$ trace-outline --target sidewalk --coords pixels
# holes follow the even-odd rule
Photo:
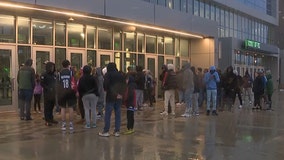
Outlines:
[[[130,135],[122,135],[119,137],[99,137],[97,133],[103,129],[103,121],[99,120],[96,129],[84,129],[82,125],[75,124],[75,131],[72,135],[67,132],[63,133],[60,129],[60,125],[49,127],[45,126],[41,114],[33,114],[34,121],[20,121],[16,113],[10,113],[0,114],[0,160],[48,160],[52,159],[57,160],[118,160],[184,160],[196,159],[201,160],[237,160],[241,159],[246,160],[279,160],[284,159],[284,118],[283,113],[284,97],[284,92],[279,92],[273,96],[273,107],[275,111],[252,111],[246,106],[242,109],[235,108],[234,112],[219,112],[219,116],[206,116],[204,113],[197,117],[186,118],[178,116],[184,112],[184,106],[176,107],[176,117],[169,116],[165,118],[159,114],[163,109],[163,102],[157,102],[153,111],[151,108],[146,107],[144,111],[137,111],[135,114],[135,133]],[[122,120],[121,131],[126,130],[126,112],[124,108],[122,110]],[[60,120],[60,115],[55,115],[56,120]],[[75,122],[80,120],[80,116],[76,116]],[[110,123],[112,128],[114,123]]]

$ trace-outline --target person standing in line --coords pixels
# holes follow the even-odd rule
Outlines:
[[[257,109],[261,110],[262,108],[260,101],[261,101],[261,97],[264,95],[264,91],[265,87],[263,81],[263,72],[262,70],[258,70],[257,72],[257,76],[256,76],[254,81],[253,84],[253,89],[252,89],[254,93],[254,105],[252,109],[252,110],[256,110]]]
[[[135,93],[136,84],[133,76],[130,75],[126,77],[126,81],[127,87],[126,91],[124,95],[124,101],[127,108],[127,131],[124,132],[124,134],[130,134],[134,133],[134,114],[136,102],[136,91]]]
[[[236,93],[238,96],[239,102],[240,104],[238,108],[241,109],[243,104],[242,95],[242,89],[243,81],[241,76],[239,75],[237,70],[234,70],[233,72],[236,76],[236,80],[237,82],[235,88],[235,95]],[[236,96],[236,94],[234,97],[233,103],[235,102]]]
[[[202,68],[199,67],[198,70],[198,75],[197,73],[198,79],[198,84],[197,84],[199,88],[199,96],[198,101],[199,107],[200,109],[203,105],[204,99],[205,89],[205,85],[203,81],[204,77],[204,75],[202,71]]]
[[[223,94],[224,102],[224,109],[226,106],[229,111],[233,111],[232,109],[234,105],[234,102],[236,94],[237,78],[237,77],[233,72],[233,68],[232,66],[228,66],[226,70],[226,71],[222,77],[222,86],[224,90],[224,96]]]
[[[62,69],[59,73],[58,78],[59,78],[58,97],[58,103],[61,107],[61,114],[62,124],[61,129],[62,131],[66,131],[66,109],[68,106],[69,112],[69,128],[71,132],[74,130],[73,120],[74,108],[77,102],[76,91],[72,88],[71,83],[73,77],[74,79],[74,73],[70,68],[70,62],[67,60],[63,60],[62,65],[63,68]]]
[[[35,76],[36,78],[35,82],[34,95],[34,112],[37,113],[41,113],[41,97],[43,90],[43,89],[40,83],[40,77],[37,73]]]
[[[42,74],[40,78],[41,82],[41,86],[43,87],[44,97],[44,113],[45,125],[48,126],[52,126],[52,124],[57,124],[58,122],[54,120],[53,111],[54,107],[56,103],[56,81],[55,64],[52,62],[47,62],[45,68],[46,72]]]
[[[178,106],[179,106],[183,104],[184,102],[184,92],[183,88],[182,83],[177,83],[178,99],[178,103],[175,104]],[[177,71],[176,74],[177,80],[182,79],[183,79],[183,75],[184,69],[183,67]]]
[[[164,111],[161,113],[160,114],[164,116],[167,116],[168,114],[168,109],[169,109],[168,105],[170,102],[171,110],[171,115],[174,116],[175,116],[175,90],[177,85],[176,74],[174,70],[174,65],[172,64],[168,64],[167,67],[168,69],[164,77],[163,83],[162,86],[165,92],[164,93],[165,100],[164,101]]]
[[[102,69],[99,67],[95,69],[95,74],[94,76],[97,82],[98,90],[99,95],[97,105],[97,118],[102,118],[104,115],[103,110],[105,106],[105,92],[103,86],[104,79],[103,76]]]
[[[137,66],[136,68],[136,72],[135,81],[137,86],[136,91],[136,99],[138,110],[143,110],[144,94],[145,77],[145,75],[144,75],[142,66]]]
[[[105,111],[104,124],[105,122],[104,128],[102,132],[99,132],[99,136],[105,137],[109,137],[110,135],[109,131],[112,111],[114,108],[115,116],[115,123],[114,136],[119,137],[120,135],[121,115],[121,108],[123,95],[126,84],[124,78],[121,73],[119,73],[116,67],[115,63],[112,62],[107,65],[107,73],[105,74],[104,81],[104,89],[106,92],[106,102]]]
[[[212,115],[218,116],[216,108],[217,104],[217,83],[221,82],[220,81],[220,79],[218,73],[217,74],[215,66],[211,66],[208,73],[207,71],[206,75],[205,73],[204,81],[206,85],[207,99],[207,115],[210,115],[210,108],[211,98],[212,100],[213,106],[212,111]]]
[[[32,120],[31,115],[30,108],[31,110],[31,103],[33,95],[33,93],[35,85],[35,71],[33,67],[32,69],[33,60],[31,59],[27,59],[24,66],[20,68],[20,69],[18,72],[17,79],[19,90],[19,99],[20,115],[20,119],[22,120],[26,119],[28,122],[28,120]]]
[[[92,120],[92,127],[95,128],[96,128],[96,107],[98,99],[98,95],[99,96],[97,83],[95,77],[92,75],[91,74],[92,68],[89,66],[87,65],[83,67],[83,75],[79,80],[78,86],[78,90],[80,97],[82,97],[83,104],[85,113],[85,117],[86,123],[85,128],[91,128],[91,118]],[[90,116],[90,111],[91,113],[92,116]]]
[[[192,98],[194,90],[194,76],[192,71],[190,67],[191,67],[189,62],[183,66],[184,69],[183,74],[183,78],[181,82],[179,83],[182,83],[182,87],[184,91],[184,98],[186,106],[186,108],[184,114],[180,115],[183,117],[191,117],[192,115]]]
[[[267,105],[268,105],[266,109],[268,110],[272,110],[272,95],[274,91],[273,83],[272,78],[271,72],[269,69],[266,73],[266,75],[267,81],[265,90],[267,97],[268,100]]]
[[[245,75],[243,77],[243,84],[244,96],[244,100],[245,102],[245,98],[247,95],[249,102],[250,106],[252,103],[252,88],[253,80],[251,76],[248,71],[249,70],[246,70]]]
[[[194,66],[193,67],[192,65],[191,70],[193,74],[194,90],[192,96],[192,106],[195,106],[191,108],[193,108],[193,115],[195,116],[199,116],[199,109],[198,100],[199,94],[198,79],[198,75],[196,74],[196,70]]]

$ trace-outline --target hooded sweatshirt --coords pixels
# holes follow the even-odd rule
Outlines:
[[[96,94],[94,95],[99,96],[97,84],[95,77],[91,75],[92,68],[91,67],[86,65],[86,66],[83,67],[83,75],[80,79],[78,85],[78,91],[80,96],[83,97],[84,95],[91,94]]]
[[[43,88],[44,93],[44,97],[48,98],[55,98],[56,82],[55,68],[55,64],[52,62],[47,62],[45,68],[45,72],[41,75],[40,79],[41,81],[41,85]]]
[[[211,66],[209,70],[210,71],[206,73],[204,77],[204,81],[206,85],[206,89],[209,90],[217,90],[217,83],[221,82],[220,81],[220,79],[218,73],[217,74],[216,70],[215,66]]]

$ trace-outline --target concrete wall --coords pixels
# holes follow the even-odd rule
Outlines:
[[[207,68],[212,65],[216,65],[215,50],[215,46],[214,39],[206,38],[204,39],[192,39],[190,45],[190,55],[191,65],[196,67]]]
[[[232,58],[233,52],[233,39],[231,38],[219,38],[219,50],[220,54],[219,59],[219,67],[222,71],[226,71],[225,70],[228,66],[232,65],[233,57]]]
[[[284,89],[284,50],[282,50],[280,54],[280,68],[279,66],[280,69],[279,74],[280,80],[279,84],[279,88]]]

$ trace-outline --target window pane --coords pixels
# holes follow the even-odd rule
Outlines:
[[[136,62],[136,54],[127,52],[125,53],[124,54],[125,60],[124,61],[125,65],[124,63],[124,67],[123,71],[127,72],[125,71],[127,71],[127,67],[135,68]]]
[[[119,52],[114,53],[115,57],[114,56],[114,61],[116,65],[118,70],[121,71],[122,69],[122,54]]]
[[[166,6],[166,0],[157,0],[157,4],[162,6]]]
[[[58,46],[66,46],[66,25],[65,23],[57,22],[55,24],[55,45]]]
[[[181,11],[183,12],[187,12],[187,0],[181,0]]]
[[[135,34],[134,32],[128,33],[129,32],[125,32],[124,35],[124,47],[125,45],[124,50],[127,51],[131,51],[129,52],[134,51],[134,52],[136,51]]]
[[[118,30],[114,30],[114,50],[122,50],[122,32]]]
[[[180,42],[178,38],[175,38],[175,50],[176,56],[180,56]]]
[[[18,66],[21,66],[19,65],[24,64],[27,59],[31,58],[31,47],[27,46],[18,46]]]
[[[170,55],[174,55],[174,42],[173,38],[169,37],[165,37],[165,54]]]
[[[154,36],[146,36],[146,53],[156,53],[156,37]]]
[[[182,57],[189,57],[189,48],[188,41],[186,40],[182,40],[181,38],[180,42],[181,54]]]
[[[58,71],[60,71],[62,68],[62,64],[63,60],[67,59],[66,58],[66,49],[64,48],[55,48],[55,66]]]
[[[96,32],[96,28],[93,26],[87,26],[87,48],[95,48],[95,42]]]
[[[145,38],[144,40],[144,34],[139,33],[137,34],[138,38],[138,52],[140,52],[144,53],[145,51],[145,43],[144,45],[145,41],[144,42]]]
[[[12,16],[0,15],[0,42],[13,43],[15,42],[15,18]]]
[[[53,29],[52,22],[43,20],[35,19],[32,20],[33,32],[33,44],[40,45],[52,45],[52,34]]]
[[[29,18],[19,17],[18,18],[18,43],[25,44],[30,44],[30,20]]]
[[[174,9],[180,11],[181,9],[181,7],[180,0],[174,0],[173,2],[174,4],[173,5]]]
[[[88,50],[87,53],[87,64],[90,66],[95,67],[96,65],[96,51],[94,50]]]
[[[98,48],[101,49],[110,49],[111,51],[112,47],[112,30],[110,29],[102,28],[98,28]]]
[[[158,37],[158,54],[164,54],[164,38],[162,37]]]
[[[78,24],[74,24],[70,23],[72,24],[68,24],[68,46],[71,47],[85,47],[85,29],[84,25]]]
[[[138,66],[142,66],[144,69],[145,65],[145,55],[143,54],[138,54]]]

